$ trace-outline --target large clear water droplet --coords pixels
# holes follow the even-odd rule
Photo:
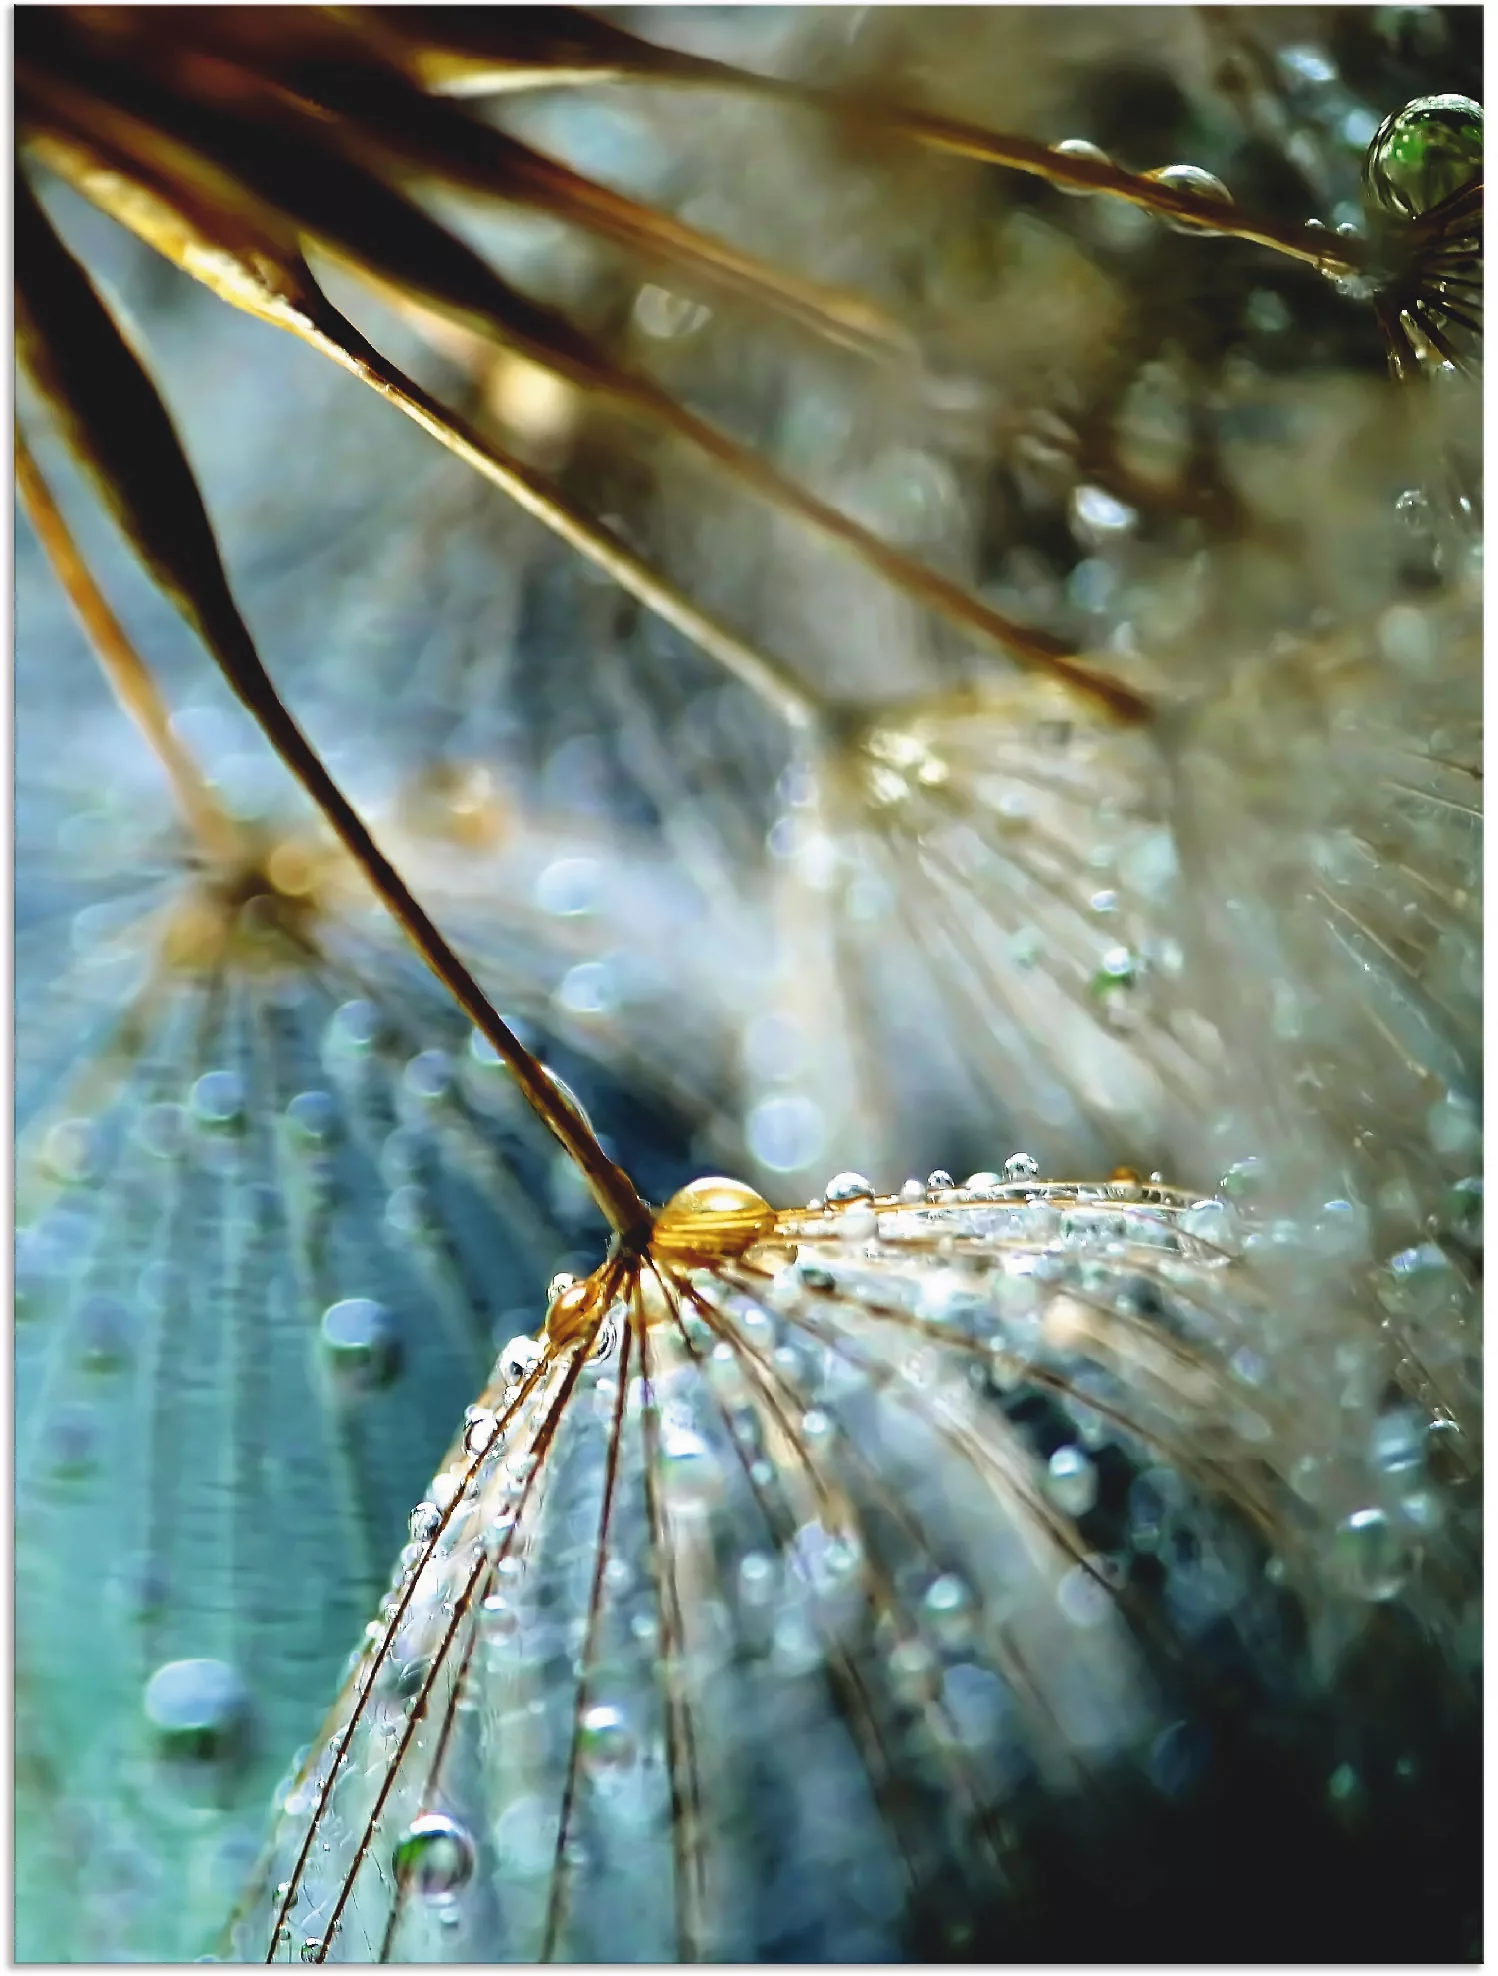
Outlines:
[[[423,1812],[413,1821],[395,1847],[392,1861],[397,1881],[424,1900],[440,1900],[455,1894],[471,1879],[475,1864],[475,1843],[465,1827],[445,1812]]]

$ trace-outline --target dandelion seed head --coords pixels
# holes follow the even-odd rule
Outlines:
[[[1345,1599],[1343,1624],[1402,1600],[1419,1577],[1425,1504],[1394,1512],[1334,1501],[1310,1535],[1287,1505],[1326,1430],[1326,1407],[1311,1403],[1300,1426],[1277,1395],[1247,1422],[1233,1365],[1260,1288],[1252,1260],[1209,1251],[1189,1226],[1195,1197],[1152,1180],[1077,1186],[1025,1176],[980,1188],[856,1198],[881,1226],[872,1254],[838,1205],[782,1212],[726,1248],[698,1241],[703,1190],[693,1190],[679,1245],[653,1243],[650,1261],[605,1263],[588,1287],[597,1313],[625,1280],[615,1382],[581,1405],[584,1331],[547,1339],[526,1374],[536,1385],[519,1494],[496,1495],[498,1471],[476,1447],[452,1474],[454,1518],[493,1500],[502,1510],[496,1551],[462,1538],[417,1657],[434,1684],[412,1748],[376,1826],[398,1836],[434,1789],[467,1830],[511,1830],[521,1804],[533,1807],[532,1893],[477,1861],[463,1900],[502,1898],[517,1928],[542,1931],[560,1899],[562,1940],[582,1945],[612,1912],[609,1874],[670,1843],[668,1772],[693,1793],[705,1871],[727,1870],[747,1829],[795,1852],[785,1806],[813,1804],[805,1765],[769,1790],[770,1729],[797,1696],[803,1737],[827,1737],[846,1814],[882,1823],[869,1791],[872,1755],[832,1728],[844,1668],[857,1664],[915,1731],[928,1736],[948,1789],[1013,1791],[1019,1777],[1062,1777],[1071,1762],[1126,1764],[1168,1798],[1190,1790],[1211,1733],[1123,1617],[1143,1597],[1174,1639],[1273,1624],[1268,1554],[1337,1562],[1317,1601]],[[350,1902],[340,1923],[428,1943],[419,1914],[357,1864],[354,1827],[328,1827]],[[1366,1412],[1360,1434],[1366,1488],[1382,1475],[1401,1501],[1419,1497],[1423,1472],[1399,1466],[1420,1418]],[[470,1740],[486,1721],[553,1721],[554,1750],[509,1769]],[[752,1905],[687,1910],[724,1953],[756,1946]],[[634,1913],[642,1954],[671,1923],[670,1896]],[[982,1356],[970,1377],[968,1321],[927,1326],[937,1305],[974,1310]],[[559,1821],[584,1817],[588,1871]],[[919,1852],[918,1827],[896,1817],[885,1836]],[[272,1858],[293,1858],[306,1815],[273,1844]],[[696,1753],[687,1786],[679,1727],[687,1719]],[[724,1714],[709,1704],[725,1682],[741,1699]],[[1040,1236],[1029,1225],[1038,1198],[1052,1217]],[[836,1883],[816,1882],[831,1926]],[[566,1677],[545,1640],[566,1638]],[[292,1893],[292,1927],[312,1891]],[[388,1772],[376,1761],[362,1802]],[[573,1812],[559,1795],[570,1767]]]

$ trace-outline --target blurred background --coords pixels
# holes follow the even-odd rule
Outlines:
[[[878,358],[517,202],[430,194],[428,208],[526,294],[908,557],[1152,700],[1157,718],[1133,729],[942,618],[797,513],[752,496],[658,424],[393,292],[319,264],[328,292],[378,347],[775,664],[797,712],[753,690],[315,352],[226,307],[47,174],[35,175],[47,212],[146,354],[201,482],[235,592],[282,694],[443,930],[655,1202],[700,1171],[727,1170],[792,1206],[851,1166],[886,1190],[940,1167],[961,1176],[1026,1151],[1050,1174],[1153,1173],[1237,1201],[1262,1245],[1309,1243],[1267,1351],[1288,1376],[1320,1324],[1384,1323],[1403,1387],[1475,1435],[1480,1387],[1480,382],[1438,354],[1396,389],[1369,291],[1269,249],[756,97],[629,83],[476,99],[480,115],[578,172],[803,279],[868,298],[901,333]],[[552,1273],[596,1264],[606,1232],[577,1177],[356,881],[189,633],[136,568],[24,393],[20,411],[47,479],[242,847],[232,872],[213,866],[106,684],[24,517],[16,545],[17,1490],[18,1957],[126,1961],[202,1956],[253,1860],[275,1784],[313,1734],[425,1485],[505,1339],[536,1328]],[[1479,8],[764,8],[619,8],[607,17],[661,45],[1038,140],[1090,144],[1132,171],[1191,166],[1276,223],[1376,231],[1364,162],[1386,116],[1431,93],[1480,94]],[[1455,1598],[1454,1656],[1476,1658],[1475,1578]]]

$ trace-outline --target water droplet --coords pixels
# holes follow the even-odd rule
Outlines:
[[[907,1205],[915,1205],[925,1201],[926,1185],[919,1178],[913,1177],[904,1182],[900,1190],[900,1200]]]
[[[116,1372],[128,1365],[133,1357],[136,1327],[130,1308],[118,1298],[95,1293],[85,1298],[79,1307],[75,1321],[79,1362],[89,1371],[104,1374]]]
[[[1484,160],[1483,109],[1480,103],[1461,95],[1447,94],[1417,98],[1384,119],[1372,139],[1363,166],[1364,187],[1372,204],[1382,212],[1404,218],[1420,216],[1482,174]]]
[[[308,1963],[315,1962],[320,1958],[324,1946],[321,1938],[308,1938],[303,1940],[300,1946],[300,1960]]]
[[[1426,1422],[1414,1408],[1400,1407],[1381,1415],[1374,1425],[1370,1438],[1370,1450],[1375,1467],[1384,1473],[1403,1480],[1406,1486],[1412,1486],[1424,1466],[1426,1443]]]
[[[100,1150],[98,1136],[92,1121],[80,1118],[60,1122],[47,1133],[43,1154],[44,1163],[56,1178],[71,1184],[85,1183],[98,1175]]]
[[[497,1371],[508,1387],[522,1383],[544,1357],[544,1348],[533,1338],[523,1335],[510,1339],[497,1356]]]
[[[1460,1274],[1439,1244],[1428,1241],[1391,1256],[1376,1289],[1380,1302],[1391,1315],[1428,1321],[1437,1317],[1459,1298],[1463,1287]]]
[[[1107,949],[1101,958],[1093,984],[1094,992],[1103,993],[1114,987],[1128,987],[1137,980],[1139,969],[1138,957],[1126,946],[1116,945]]]
[[[831,1209],[872,1202],[874,1198],[873,1186],[863,1175],[850,1171],[837,1173],[828,1183],[824,1195],[827,1207]]]
[[[399,1328],[393,1314],[381,1304],[366,1298],[343,1299],[329,1306],[321,1319],[320,1338],[325,1360],[336,1379],[351,1391],[368,1392],[390,1385],[401,1373],[403,1354]]]
[[[59,1408],[48,1423],[46,1433],[47,1462],[51,1473],[63,1481],[76,1481],[91,1475],[98,1457],[100,1433],[99,1420],[92,1408],[70,1405]]]
[[[536,882],[534,895],[537,906],[543,911],[559,917],[578,917],[597,911],[604,893],[604,871],[598,860],[576,857],[556,860],[542,871]]]
[[[949,1649],[961,1649],[971,1636],[975,1604],[971,1589],[961,1577],[954,1573],[945,1573],[932,1582],[922,1600],[922,1613],[939,1642]]]
[[[652,1236],[652,1248],[656,1255],[708,1261],[740,1255],[773,1231],[774,1212],[764,1198],[745,1183],[716,1175],[696,1180],[677,1192],[657,1216]]]
[[[1334,1803],[1345,1804],[1356,1795],[1359,1783],[1358,1773],[1351,1764],[1343,1763],[1331,1775],[1328,1782],[1328,1795]]]
[[[181,1105],[165,1102],[148,1106],[136,1125],[136,1137],[141,1146],[156,1158],[167,1160],[179,1157],[185,1149],[186,1141],[187,1113]]]
[[[983,1170],[969,1176],[964,1184],[965,1191],[976,1194],[991,1194],[997,1192],[1001,1185],[1001,1176],[996,1172],[989,1170]]]
[[[471,1456],[479,1454],[487,1449],[493,1439],[497,1417],[492,1411],[478,1407],[470,1407],[465,1414],[463,1445],[465,1452]]]
[[[1471,1252],[1479,1253],[1483,1246],[1483,1178],[1478,1175],[1465,1178],[1455,1183],[1449,1191],[1445,1207],[1445,1225],[1452,1236]]]
[[[638,291],[632,311],[634,320],[647,335],[657,339],[683,338],[691,334],[709,319],[710,311],[705,305],[652,284],[647,284]]]
[[[583,1711],[579,1727],[579,1755],[584,1766],[596,1776],[620,1772],[634,1762],[636,1754],[636,1744],[623,1711],[611,1705],[597,1703]]]
[[[1099,544],[1128,532],[1137,524],[1138,516],[1135,510],[1097,486],[1084,485],[1074,488],[1071,497],[1073,531],[1085,542]]]
[[[493,1593],[485,1598],[480,1609],[479,1622],[481,1632],[486,1640],[496,1645],[502,1645],[514,1639],[519,1630],[519,1618],[510,1600],[501,1593]]]
[[[1055,1449],[1048,1462],[1045,1484],[1046,1492],[1058,1509],[1073,1517],[1081,1517],[1091,1510],[1097,1500],[1098,1480],[1096,1467],[1081,1449],[1072,1444]]]
[[[572,1114],[590,1136],[596,1136],[590,1116],[573,1089],[562,1077],[549,1066],[543,1064],[542,1071],[565,1108]],[[570,1160],[566,1163],[571,1171]]]
[[[940,1682],[940,1664],[929,1646],[919,1639],[909,1638],[896,1643],[888,1655],[888,1667],[891,1683],[897,1693],[909,1703],[919,1705],[934,1698]]]
[[[435,1503],[424,1500],[413,1509],[409,1518],[408,1526],[412,1542],[425,1546],[435,1536],[442,1523],[441,1512]]]
[[[1284,71],[1292,84],[1307,84],[1315,88],[1334,83],[1338,78],[1338,72],[1335,65],[1322,50],[1309,45],[1294,45],[1279,50],[1276,56],[1277,65]]]
[[[1399,1593],[1408,1577],[1409,1557],[1405,1542],[1380,1509],[1367,1508],[1358,1510],[1344,1520],[1337,1531],[1337,1560],[1343,1583],[1355,1596],[1374,1603],[1391,1599]]]
[[[1169,189],[1193,194],[1226,203],[1232,203],[1232,196],[1225,184],[1213,174],[1200,167],[1183,163],[1169,165],[1144,173],[1143,177]],[[1199,235],[1215,235],[1218,230],[1193,219],[1163,215],[1166,224],[1176,231]]]
[[[1347,1261],[1361,1260],[1366,1257],[1369,1237],[1369,1218],[1365,1209],[1358,1203],[1339,1198],[1324,1202],[1312,1230],[1312,1239],[1321,1254]]]
[[[1113,1594],[1101,1571],[1102,1560],[1094,1558],[1089,1560],[1092,1570],[1080,1562],[1067,1571],[1058,1583],[1056,1597],[1058,1608],[1069,1623],[1081,1630],[1089,1630],[1105,1623],[1114,1607]]]
[[[1106,152],[1089,140],[1077,138],[1068,138],[1060,141],[1051,147],[1052,151],[1059,156],[1107,166],[1112,164],[1112,160]],[[1090,196],[1096,188],[1076,186],[1059,186],[1056,188],[1070,196]]]
[[[395,1847],[392,1862],[397,1881],[425,1900],[436,1900],[451,1896],[467,1884],[475,1867],[475,1844],[465,1827],[446,1813],[431,1811],[420,1814],[410,1825]]]
[[[194,1763],[222,1763],[244,1752],[247,1744],[251,1707],[249,1691],[238,1672],[226,1663],[211,1659],[187,1659],[170,1662],[157,1669],[144,1688],[143,1710],[160,1751],[169,1758]]]
[[[740,1562],[738,1570],[739,1598],[746,1606],[763,1607],[773,1598],[777,1581],[777,1569],[774,1559],[762,1552],[752,1552],[745,1555]]]
[[[329,1020],[327,1035],[328,1046],[337,1054],[361,1055],[372,1050],[382,1038],[384,1024],[379,1009],[372,1001],[357,999],[342,1004]]]
[[[246,1100],[243,1080],[233,1071],[222,1070],[206,1073],[194,1083],[189,1101],[192,1114],[199,1125],[207,1129],[230,1130],[244,1122]]]
[[[456,1073],[452,1057],[445,1050],[434,1048],[421,1051],[407,1063],[402,1074],[403,1086],[410,1096],[423,1105],[437,1104],[449,1097],[453,1089]]]
[[[327,1091],[309,1089],[296,1095],[287,1106],[286,1119],[294,1138],[310,1147],[326,1147],[335,1141],[339,1134],[340,1118],[337,1102]]]
[[[1029,1154],[1022,1152],[1015,1152],[1005,1161],[1003,1170],[1006,1181],[1013,1182],[1029,1180],[1035,1178],[1039,1172],[1038,1162]]]
[[[955,1190],[955,1182],[952,1175],[944,1169],[937,1169],[929,1174],[926,1183],[927,1194],[934,1195]]]
[[[557,989],[554,999],[560,1008],[574,1015],[608,1015],[619,1006],[620,990],[616,969],[608,960],[590,960],[576,965],[567,971]]]
[[[1237,1216],[1228,1202],[1215,1198],[1197,1201],[1179,1217],[1179,1225],[1182,1231],[1199,1242],[1225,1255],[1234,1256],[1240,1254],[1242,1245]]]

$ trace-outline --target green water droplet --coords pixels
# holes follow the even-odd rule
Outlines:
[[[1415,99],[1386,118],[1374,136],[1364,160],[1364,184],[1370,202],[1382,212],[1407,218],[1417,217],[1448,198],[1483,172],[1483,112],[1481,104],[1462,95],[1444,94]]]

